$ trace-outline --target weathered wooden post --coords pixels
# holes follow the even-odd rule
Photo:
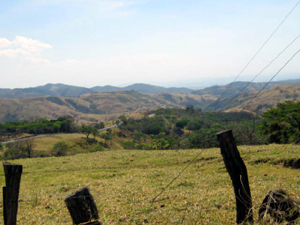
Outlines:
[[[22,172],[23,168],[22,165],[14,165],[7,162],[3,162],[4,171],[5,173],[6,185],[3,189],[3,206],[4,224],[7,225],[16,225],[17,223],[18,200],[19,194],[20,184]]]
[[[221,153],[227,170],[231,178],[234,189],[235,196],[236,200],[236,208],[237,212],[236,221],[237,224],[252,223],[253,221],[252,204],[251,195],[247,173],[247,169],[240,155],[233,138],[232,132],[231,130],[222,131],[217,133],[217,137],[220,144]]]
[[[90,194],[89,189],[86,187],[82,189],[72,194],[71,194],[66,197],[65,202],[72,218],[74,224],[97,225],[101,225],[101,222],[97,221],[99,219],[98,211],[92,195]],[[95,219],[96,221],[92,221],[92,219]]]

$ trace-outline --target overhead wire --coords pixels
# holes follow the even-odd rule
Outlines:
[[[300,35],[298,35],[293,41],[282,50],[279,54],[264,67],[256,76],[243,87],[240,91],[225,104],[226,105],[222,107],[218,112],[219,112],[223,111],[226,107],[228,105],[240,94],[253,82],[256,78],[260,75],[281,55],[298,39],[300,38]]]
[[[292,13],[299,4],[300,2],[300,0],[299,0],[289,12],[284,18],[281,22],[271,34],[263,44],[254,55],[247,63],[236,77],[229,85],[217,100],[212,106],[217,105],[217,104],[220,100],[227,92],[231,87],[233,84],[241,75],[250,64],[256,57],[259,53],[269,41],[273,36],[286,20]]]
[[[298,49],[290,59],[277,71],[278,72],[274,74],[276,75],[273,75],[269,81],[262,87],[258,93],[256,93],[256,95],[240,110],[242,111],[258,96],[273,79],[287,66],[300,51],[300,49]]]
[[[219,101],[226,93],[231,87],[233,83],[237,80],[244,71],[256,57],[259,53],[269,41],[277,31],[291,14],[294,10],[299,4],[300,0],[299,0],[284,18],[281,22],[271,34],[268,38],[248,62],[238,75],[234,80],[226,89],[213,105],[216,105]],[[202,151],[196,155],[191,161],[191,162],[186,165],[178,174],[178,175],[171,180],[162,190],[159,194],[154,197],[151,202],[154,203],[157,198],[163,193],[164,193],[169,186],[190,166],[202,153]],[[292,56],[292,58],[285,63],[285,64],[271,79],[257,94],[250,102],[268,85],[281,71],[295,56],[299,53],[300,49]],[[299,37],[299,35],[291,44],[286,47],[287,48],[296,41]],[[273,60],[272,60],[270,64],[278,58],[282,53],[281,53]],[[270,65],[268,65],[262,70],[264,70]],[[255,79],[258,75],[254,78]],[[259,72],[262,73],[262,72],[263,71]]]

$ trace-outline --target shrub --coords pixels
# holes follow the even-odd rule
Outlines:
[[[4,151],[4,159],[15,159],[26,158],[26,155],[24,149],[20,148],[8,148],[8,149]]]
[[[122,147],[125,149],[134,149],[135,145],[135,143],[131,141],[127,141],[125,142],[121,142]]]
[[[105,148],[101,145],[96,145],[92,150],[91,148],[91,152],[96,152],[105,150]]]
[[[20,141],[12,143],[7,144],[6,146],[7,148],[5,152],[4,153],[4,158],[7,159],[12,159],[27,158],[31,158],[32,156],[34,144],[34,140],[32,139],[27,139],[29,140]]]
[[[184,129],[183,128],[191,121],[186,119],[185,120],[181,120],[176,123],[176,127]]]
[[[67,152],[68,148],[67,144],[65,142],[61,141],[56,143],[55,143],[51,151],[51,155],[54,156],[65,156]]]

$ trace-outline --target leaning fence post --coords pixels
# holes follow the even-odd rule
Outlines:
[[[20,185],[21,177],[23,168],[22,165],[14,165],[7,162],[3,162],[4,172],[5,173],[6,185],[3,189],[3,208],[4,224],[7,225],[16,225],[17,221],[18,201]]]
[[[247,169],[240,155],[233,138],[232,132],[231,130],[222,131],[217,133],[217,137],[220,144],[221,153],[227,170],[231,178],[234,189],[235,196],[236,200],[236,208],[237,212],[236,221],[237,224],[243,224],[248,222],[252,223],[253,221],[252,204],[251,195],[247,173]]]
[[[76,224],[94,225],[101,225],[101,222],[97,221],[99,219],[98,211],[92,195],[90,194],[89,189],[86,187],[80,190],[75,192],[76,193],[71,194],[66,197],[65,202],[72,218],[74,224],[78,225]],[[96,221],[92,221],[92,219],[95,219]]]

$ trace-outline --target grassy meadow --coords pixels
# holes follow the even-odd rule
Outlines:
[[[235,200],[230,178],[225,168],[219,149],[194,150],[161,150],[151,151],[129,150],[109,150],[91,153],[83,153],[71,156],[24,159],[20,160],[10,160],[11,163],[23,165],[19,201],[18,224],[73,224],[64,202],[66,196],[86,186],[90,189],[99,210],[100,221],[105,224],[235,224]],[[283,167],[284,160],[300,158],[299,146],[293,145],[265,145],[263,146],[239,146],[238,148],[247,166],[255,215],[255,220],[257,220],[258,209],[264,197],[269,190],[282,188],[298,200],[300,192],[299,170]],[[152,204],[152,199],[159,194],[199,152],[200,156],[169,186]],[[0,172],[2,187],[6,183],[2,166]]]

